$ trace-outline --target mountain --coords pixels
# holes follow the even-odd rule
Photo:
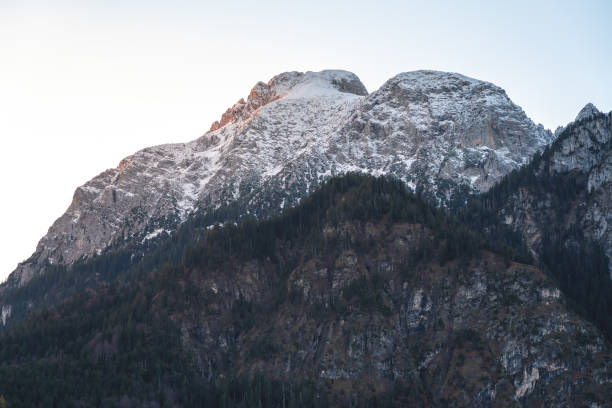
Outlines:
[[[203,240],[192,243],[179,264],[163,266],[144,279],[123,285],[105,284],[32,316],[0,336],[0,385],[9,406],[120,406],[127,407],[196,406],[244,407],[249,406],[450,406],[455,407],[610,406],[612,391],[612,354],[600,331],[574,311],[554,280],[534,266],[514,260],[503,241],[483,235],[407,191],[402,181],[351,174],[329,180],[296,207],[264,222],[250,219],[209,230]]]
[[[369,94],[355,74],[343,71],[289,72],[274,77],[267,83],[256,83],[246,101],[242,99],[224,113],[205,135],[189,143],[162,145],[144,149],[121,161],[117,168],[107,170],[77,189],[70,207],[50,228],[31,257],[19,265],[0,290],[25,285],[33,277],[49,270],[49,265],[70,265],[113,248],[131,247],[133,252],[152,246],[161,238],[172,233],[194,213],[209,214],[224,208],[231,208],[231,217],[214,220],[220,222],[248,215],[267,217],[294,205],[329,177],[351,171],[358,171],[375,175],[393,175],[435,204],[452,208],[463,205],[469,195],[487,190],[504,175],[523,164],[552,140],[553,135],[531,121],[519,107],[513,104],[502,89],[492,84],[452,73],[421,71],[400,74],[386,82],[380,89]]]
[[[562,130],[553,144],[535,157],[530,164],[508,175],[495,187],[475,200],[468,210],[468,222],[489,230],[498,238],[504,234],[498,226],[503,226],[517,233],[531,254],[557,278],[562,289],[584,308],[587,315],[594,321],[612,338],[612,261],[612,157],[612,112],[605,114],[598,111],[591,103],[581,110],[576,119]]]

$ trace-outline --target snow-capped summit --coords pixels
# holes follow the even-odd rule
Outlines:
[[[262,106],[281,98],[293,99],[306,98],[342,98],[342,93],[363,96],[367,95],[367,90],[356,75],[348,71],[336,70],[326,70],[319,72],[286,72],[273,77],[268,83],[258,82],[252,89],[247,100],[241,99],[224,113],[219,121],[215,121],[211,126],[210,131],[214,131],[231,122],[244,121],[249,120]]]
[[[490,83],[452,73],[425,71],[402,73],[389,80],[378,90],[369,95],[357,76],[347,71],[324,71],[320,72],[287,72],[255,85],[246,100],[242,99],[224,113],[205,135],[189,143],[161,145],[144,149],[123,160],[117,168],[107,170],[76,190],[72,204],[39,242],[36,252],[11,275],[7,285],[23,285],[43,270],[46,262],[69,264],[100,252],[112,245],[144,245],[164,234],[171,234],[195,211],[210,214],[222,207],[232,206],[232,213],[267,216],[294,205],[329,177],[351,171],[397,177],[432,201],[445,206],[461,205],[469,194],[487,190],[504,175],[524,163],[552,140],[552,133],[533,123],[518,106],[513,104],[502,89]]]
[[[269,81],[268,86],[282,97],[285,96],[291,98],[309,98],[323,96],[337,96],[338,93],[345,93],[363,96],[368,94],[365,87],[354,73],[342,70],[326,70],[319,72],[288,72],[276,76]]]
[[[490,83],[458,74],[435,71],[416,71],[402,73],[390,79],[378,90],[369,95],[358,109],[352,121],[350,134],[355,138],[368,136],[372,145],[377,145],[376,151],[386,164],[380,163],[377,167],[391,172],[416,188],[420,187],[433,201],[443,204],[462,198],[459,190],[466,192],[485,191],[508,172],[526,162],[534,152],[548,144],[553,138],[551,132],[532,122],[521,109],[509,99],[504,90]],[[394,146],[403,146],[399,151]]]
[[[601,113],[592,103],[587,103],[580,111],[577,116],[575,120],[576,121],[580,121],[580,120],[588,118]]]

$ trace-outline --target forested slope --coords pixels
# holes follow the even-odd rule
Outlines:
[[[178,261],[147,270],[148,279],[122,279],[87,290],[59,304],[36,313],[0,336],[0,392],[11,406],[407,406],[534,406],[545,402],[560,405],[608,404],[612,395],[610,347],[594,326],[572,311],[553,280],[533,266],[523,263],[525,254],[483,234],[410,194],[401,182],[352,174],[331,180],[295,208],[267,221],[246,220],[207,231],[189,243]],[[168,249],[184,247],[184,241],[168,242]]]

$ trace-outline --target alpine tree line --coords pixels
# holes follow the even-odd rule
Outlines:
[[[443,264],[457,258],[470,259],[487,250],[500,254],[510,261],[533,262],[520,236],[498,221],[499,210],[518,186],[557,198],[552,203],[557,214],[567,210],[568,203],[585,193],[580,175],[555,175],[540,171],[549,153],[545,152],[529,166],[512,173],[487,193],[473,200],[458,218],[428,204],[398,180],[351,174],[331,179],[297,206],[276,217],[261,221],[247,218],[210,229],[205,229],[211,219],[200,216],[186,222],[174,236],[165,238],[155,249],[135,260],[128,250],[111,250],[90,260],[79,262],[72,268],[48,265],[48,273],[33,279],[32,283],[9,293],[14,302],[45,296],[45,287],[65,288],[61,295],[48,301],[48,307],[34,313],[0,335],[0,391],[9,406],[69,406],[80,400],[82,407],[117,403],[124,396],[160,406],[176,404],[187,406],[327,406],[325,392],[309,381],[274,379],[258,375],[204,381],[182,351],[180,333],[170,316],[187,308],[194,302],[206,302],[205,296],[189,287],[178,283],[185,274],[222,268],[229,263],[242,260],[279,261],[279,242],[288,248],[301,246],[314,254],[336,248],[351,248],[350,237],[326,241],[320,232],[324,226],[349,221],[371,221],[390,224],[401,222],[425,225],[432,233],[434,239],[424,243],[411,262],[435,261]],[[586,241],[579,230],[559,231],[553,223],[547,227],[540,262],[574,302],[574,307],[592,319],[609,335],[612,292],[607,274],[607,258],[596,244]],[[378,299],[369,295],[368,288],[376,289],[376,281],[358,281],[343,295],[346,302],[363,302],[378,308]],[[247,329],[254,306],[246,302],[237,302],[235,314],[238,332]],[[393,406],[393,400],[385,397],[375,403],[380,406]],[[161,290],[166,294],[162,308],[154,302]],[[255,356],[270,345],[263,343],[249,352]],[[393,393],[401,394],[401,387],[395,387]]]
[[[408,191],[401,182],[392,179],[350,174],[329,181],[299,205],[278,217],[263,221],[249,219],[204,231],[188,225],[198,236],[197,241],[170,239],[161,245],[173,253],[183,252],[178,261],[154,266],[145,279],[128,278],[115,271],[111,282],[85,288],[65,301],[30,314],[22,321],[0,335],[0,391],[10,407],[31,406],[94,406],[115,405],[131,399],[155,406],[224,406],[228,407],[257,406],[327,406],[326,393],[313,382],[297,379],[270,378],[258,375],[219,378],[209,381],[198,370],[182,347],[180,329],[172,317],[206,304],[209,295],[186,283],[193,273],[206,273],[210,270],[232,270],[232,263],[253,259],[268,262],[279,262],[279,246],[302,248],[313,253],[348,248],[355,244],[347,237],[323,243],[322,227],[348,221],[373,222],[391,225],[400,222],[425,225],[434,236],[412,262],[448,262],[456,258],[470,259],[484,250],[500,251],[512,258],[513,250],[503,243],[488,239],[443,211],[434,208]],[[381,287],[375,276],[372,280],[358,280],[347,288],[342,301],[364,308],[385,311],[376,295],[370,294]],[[233,303],[230,323],[236,336],[249,329],[262,306],[239,299]],[[114,260],[108,252],[88,263],[82,262],[72,272],[127,262],[127,256],[121,252]],[[395,406],[404,385],[398,383],[390,392],[371,401],[377,406]],[[251,344],[247,358],[259,358],[274,346],[262,341]],[[286,302],[286,281],[279,280],[276,284],[279,294],[278,302]],[[131,269],[134,276],[141,272]]]

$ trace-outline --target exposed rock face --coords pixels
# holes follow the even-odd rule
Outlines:
[[[348,73],[331,72],[317,73],[309,72],[305,73],[297,72],[287,72],[274,77],[266,84],[262,82],[258,82],[251,91],[246,102],[242,98],[231,108],[226,111],[222,116],[220,121],[215,121],[211,126],[210,133],[230,123],[240,121],[248,121],[259,108],[273,101],[288,95],[289,92],[298,85],[302,85],[307,84],[306,87],[312,87],[321,86],[326,89],[330,86],[337,91],[363,96],[368,94],[366,88],[355,75]]]
[[[319,257],[307,257],[291,271],[286,288],[288,301],[278,305],[270,315],[254,317],[253,327],[238,336],[225,317],[230,303],[242,299],[255,305],[269,302],[276,277],[274,264],[250,262],[232,268],[236,273],[208,273],[196,286],[210,293],[208,307],[193,320],[181,319],[184,347],[192,353],[194,363],[211,378],[260,371],[272,376],[317,379],[335,399],[342,401],[341,390],[349,385],[355,400],[386,390],[394,380],[413,385],[411,402],[420,406],[538,406],[543,403],[555,406],[602,402],[612,391],[612,368],[609,350],[597,329],[568,310],[564,297],[547,276],[534,267],[520,264],[507,264],[499,257],[487,254],[479,260],[463,265],[452,263],[442,267],[436,264],[403,272],[398,260],[431,237],[431,232],[417,224],[396,224],[389,228],[369,223],[348,223],[325,227],[325,234],[330,240],[349,237],[353,247],[368,248],[367,242],[374,242],[382,249],[375,251],[347,249],[331,253],[325,250]],[[351,295],[364,281],[368,284],[366,292]],[[253,351],[256,344],[266,344],[265,353]]]
[[[415,188],[423,190],[436,203],[447,204],[453,200],[463,198],[458,192],[463,186],[469,193],[486,191],[505,174],[527,162],[531,155],[552,141],[552,134],[541,126],[534,125],[520,108],[512,103],[503,90],[493,84],[472,79],[461,75],[432,71],[419,71],[400,74],[386,82],[381,88],[366,98],[351,118],[346,130],[346,136],[352,143],[343,146],[343,155],[356,162],[364,161],[380,171],[396,175]]]
[[[594,116],[596,116],[601,113],[592,103],[587,103],[579,113],[574,121],[578,122],[584,119],[590,118]]]
[[[343,71],[303,72],[290,72],[276,76],[267,84],[257,83],[246,101],[241,100],[226,112],[207,134],[189,143],[165,145],[147,148],[123,160],[117,168],[108,170],[77,189],[70,207],[52,226],[39,243],[36,252],[9,277],[9,285],[23,285],[44,269],[44,262],[69,264],[125,242],[140,243],[173,231],[194,211],[206,211],[233,204],[237,214],[266,216],[293,205],[327,178],[349,171],[394,175],[438,204],[449,205],[462,204],[467,194],[486,190],[504,175],[522,164],[551,141],[552,134],[531,122],[520,108],[511,102],[503,90],[492,84],[450,73],[423,71],[399,74],[369,96],[356,75]]]
[[[4,305],[6,306],[2,306],[0,319],[2,322],[2,326],[6,325],[6,322],[8,318],[10,318],[12,311],[12,306],[10,305]]]
[[[568,231],[572,228],[578,228],[587,239],[600,243],[609,259],[612,259],[612,183],[612,113],[602,114],[590,103],[579,114],[576,121],[567,126],[552,147],[550,154],[545,156],[537,171],[542,174],[572,175],[581,189],[578,199],[568,204],[567,212],[558,215],[551,207],[551,201],[557,199],[551,193],[542,198],[542,191],[534,191],[525,187],[516,191],[501,211],[506,223],[522,233],[534,255],[538,255],[541,251],[543,227],[548,223],[555,223],[562,230]],[[612,262],[610,262],[610,276],[612,280]]]

